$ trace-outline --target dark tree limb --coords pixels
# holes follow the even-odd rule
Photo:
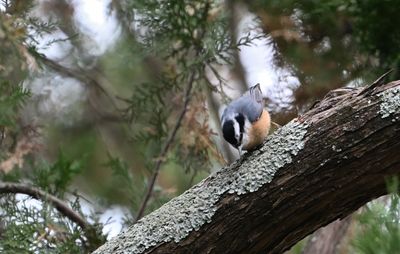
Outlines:
[[[87,229],[90,226],[82,216],[76,212],[71,208],[62,200],[52,195],[33,186],[21,183],[0,182],[0,194],[14,193],[15,194],[25,194],[31,197],[42,201],[46,201],[53,205],[59,212],[72,221],[77,224],[83,229]]]
[[[337,219],[346,217],[368,201],[387,193],[385,178],[400,173],[400,80],[374,88],[370,93],[360,94],[361,89],[342,91],[336,96],[328,96],[312,109],[300,118],[296,119],[274,132],[258,150],[244,155],[241,159],[213,174],[181,195],[139,221],[126,231],[99,248],[95,253],[281,253],[317,229]]]

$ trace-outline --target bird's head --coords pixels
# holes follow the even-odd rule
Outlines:
[[[241,151],[242,145],[244,130],[245,119],[242,114],[238,113],[233,117],[225,119],[224,120],[222,124],[222,130],[224,139],[228,142],[233,146],[238,149],[241,154]]]

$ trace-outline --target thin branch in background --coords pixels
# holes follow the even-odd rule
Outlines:
[[[29,195],[33,198],[51,203],[60,213],[67,217],[72,221],[79,225],[83,230],[86,230],[92,226],[89,223],[85,221],[85,219],[71,208],[62,200],[48,193],[33,186],[27,184],[6,182],[0,182],[0,194],[6,194],[10,193],[19,194],[17,193]]]
[[[176,135],[178,130],[181,126],[184,117],[187,111],[188,107],[191,97],[191,93],[193,86],[195,78],[195,72],[193,72],[189,78],[187,87],[185,92],[184,103],[182,110],[179,115],[174,127],[173,128],[171,133],[167,139],[158,157],[157,156],[157,161],[151,178],[144,198],[141,204],[134,222],[137,222],[143,215],[148,202],[152,194],[154,186],[160,170],[160,168],[171,145]]]
[[[195,79],[196,73],[194,69],[189,77],[184,97],[184,103],[182,109],[175,124],[160,153],[157,159],[155,167],[149,184],[144,198],[139,208],[138,213],[135,219],[134,223],[136,223],[143,215],[153,191],[155,183],[159,173],[161,165],[165,161],[165,157],[180,127],[186,113],[188,109],[189,103],[191,99],[191,94]],[[203,14],[203,20],[206,20],[210,6],[210,2],[207,1]],[[197,58],[202,50],[202,46],[196,44],[194,57]],[[205,28],[201,30],[199,38],[204,38]],[[204,71],[204,65],[203,68]]]
[[[376,80],[371,84],[367,86],[362,90],[361,91],[358,95],[361,95],[366,93],[371,92],[378,86],[383,85],[384,83],[385,78],[392,72],[395,70],[393,69],[391,69],[382,75]]]
[[[89,70],[81,71],[74,70],[70,68],[64,66],[48,58],[43,55],[36,55],[37,59],[41,61],[45,65],[60,74],[61,76],[73,78],[87,85],[92,85],[98,89],[102,93],[106,96],[114,108],[119,111],[117,104],[115,100],[116,96],[111,95],[101,84],[95,77],[101,76],[100,72],[96,71],[95,75],[90,75],[90,73],[84,73],[86,72],[90,72]],[[102,75],[102,82],[107,83],[110,88],[112,86],[110,82]],[[96,109],[96,108],[93,104],[93,108]]]
[[[229,86],[228,81],[228,80],[221,76],[221,75],[215,67],[211,64],[206,64],[206,66],[207,66],[218,81],[219,92],[217,88],[217,90],[221,95],[222,96],[226,96],[224,90],[224,86],[225,86],[231,89],[235,89],[233,87]],[[211,86],[214,86],[212,82],[206,77],[208,82]]]
[[[240,16],[238,12],[241,7],[240,4],[242,2],[233,0],[232,0],[225,1],[230,14],[229,26],[231,35],[232,44],[237,44],[239,36],[238,33],[238,29],[240,20]],[[239,89],[241,90],[241,93],[244,93],[248,88],[245,75],[245,71],[240,59],[239,54],[239,50],[237,49],[233,49],[233,53],[235,60],[234,72],[236,77],[237,77],[239,85]]]

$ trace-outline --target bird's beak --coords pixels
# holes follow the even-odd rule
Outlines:
[[[239,157],[243,156],[242,155],[242,146],[241,144],[238,148],[239,153]]]

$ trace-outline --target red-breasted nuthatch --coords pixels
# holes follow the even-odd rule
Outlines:
[[[245,94],[231,102],[224,111],[221,118],[222,130],[223,135],[226,141],[239,150],[240,156],[243,150],[252,150],[261,144],[269,133],[271,122],[269,113],[264,108],[264,103],[261,89],[259,83],[249,89]]]

